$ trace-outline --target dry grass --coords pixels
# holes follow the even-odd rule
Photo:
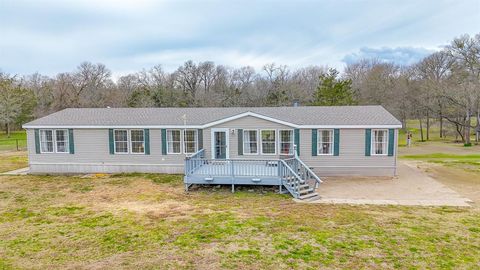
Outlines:
[[[17,169],[23,168],[28,166],[28,162],[27,155],[25,151],[15,151],[1,152],[0,150],[0,173]]]
[[[358,268],[381,269],[408,268],[478,268],[480,255],[480,213],[478,209],[406,207],[311,205],[293,203],[289,196],[275,194],[271,189],[267,192],[258,188],[249,193],[247,188],[232,195],[227,188],[198,188],[185,195],[180,176],[131,174],[133,175],[103,176],[89,178],[54,176],[0,176],[0,268],[65,269],[210,269],[230,268],[241,269],[275,268],[279,269]]]

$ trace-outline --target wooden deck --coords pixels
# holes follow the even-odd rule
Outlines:
[[[209,159],[205,159],[203,149],[185,160],[185,175],[184,179],[186,191],[192,184],[202,184],[231,185],[233,193],[235,185],[278,185],[281,192],[284,186],[295,198],[302,198],[316,196],[315,190],[322,181],[297,157],[286,159],[258,160],[238,159],[229,159],[223,160]]]
[[[195,169],[190,175],[186,176],[186,183],[197,184],[218,184],[267,185],[282,185],[281,178],[278,171],[278,161],[242,161],[223,160],[219,161],[215,161],[211,161]]]

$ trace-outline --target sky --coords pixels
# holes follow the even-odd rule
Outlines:
[[[404,65],[413,63],[448,44],[452,39],[463,34],[473,35],[480,32],[480,0],[432,1],[357,0],[331,1],[227,1],[204,1],[98,0],[72,1],[36,0],[32,1],[14,0],[0,0],[0,70],[12,74],[29,74],[37,72],[51,76],[61,72],[73,71],[83,61],[105,64],[116,77],[160,65],[167,71],[173,71],[187,60],[200,61],[209,61],[233,67],[252,66],[258,71],[266,64],[272,62],[295,68],[313,65],[334,67],[342,70],[346,64],[365,58],[372,58]]]

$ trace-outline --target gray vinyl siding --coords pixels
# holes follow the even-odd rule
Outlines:
[[[140,154],[115,154],[111,155],[109,152],[109,144],[108,129],[74,129],[75,154],[53,153],[35,154],[34,129],[28,129],[27,134],[29,158],[30,167],[32,172],[53,173],[58,173],[107,172],[154,172],[177,173],[183,173],[183,169],[185,154],[176,154],[162,155],[161,148],[161,129],[150,129],[150,155]]]
[[[315,170],[320,176],[325,175],[395,175],[396,158],[397,148],[394,148],[394,156],[365,156],[365,129],[340,129],[340,133],[339,156],[325,155],[312,156],[311,129],[302,129],[300,132],[301,141],[300,148],[300,159]],[[398,129],[395,132],[395,145],[397,145],[398,135]]]
[[[211,157],[211,133],[212,129],[221,128],[229,128],[229,159],[236,159],[238,158],[243,159],[277,159],[281,156],[278,153],[278,142],[277,145],[277,151],[276,155],[262,155],[260,152],[260,146],[261,142],[260,137],[260,131],[264,129],[284,130],[285,129],[293,130],[293,128],[288,126],[265,120],[250,116],[247,116],[242,118],[234,120],[204,129],[204,146],[206,153],[207,157]],[[238,138],[239,134],[237,129],[253,129],[258,130],[259,146],[259,155],[254,155],[246,154],[239,156],[238,153]],[[277,143],[279,140],[279,134],[280,133],[276,132]],[[234,133],[230,132],[233,128]]]
[[[33,173],[54,173],[135,172],[183,173],[185,154],[174,154],[162,155],[161,129],[150,129],[150,155],[138,154],[109,154],[109,146],[108,129],[74,129],[75,154],[58,154],[54,153],[40,154],[35,153],[34,129],[28,129],[27,134],[30,168]],[[320,177],[330,175],[395,175],[398,134],[398,130],[395,131],[395,151],[394,156],[365,156],[365,129],[340,129],[340,156],[312,156],[311,149],[312,140],[311,129],[300,129],[300,159],[315,170]],[[211,134],[212,128],[227,128],[229,133],[229,159],[280,159],[278,152],[279,133],[277,131],[277,155],[238,155],[238,129],[273,129],[278,130],[295,128],[250,116],[223,123],[203,130],[203,145],[207,158],[211,158]]]

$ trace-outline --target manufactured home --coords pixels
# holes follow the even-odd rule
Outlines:
[[[206,184],[253,185],[276,185],[289,191],[294,197],[304,198],[313,196],[322,176],[338,175],[391,176],[396,175],[396,163],[398,131],[402,124],[381,106],[301,106],[297,107],[245,107],[223,108],[69,108],[30,122],[23,126],[27,131],[30,173],[52,174],[57,173],[109,173],[132,172],[161,173],[183,173],[186,188],[193,184]]]

